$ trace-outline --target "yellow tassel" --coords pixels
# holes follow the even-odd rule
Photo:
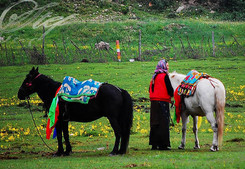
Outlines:
[[[201,126],[202,120],[202,116],[198,116],[197,126],[198,130]]]

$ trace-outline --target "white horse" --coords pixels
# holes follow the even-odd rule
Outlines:
[[[182,103],[181,111],[182,125],[182,139],[179,149],[184,149],[186,142],[186,128],[188,120],[188,116],[191,115],[193,118],[193,130],[195,137],[195,144],[194,149],[198,149],[200,148],[197,134],[198,130],[197,125],[197,116],[205,116],[211,125],[213,132],[213,140],[212,145],[210,151],[219,151],[218,145],[222,144],[223,133],[224,119],[225,97],[225,88],[221,81],[217,79],[211,77],[207,79],[205,78],[199,80],[194,95],[190,97],[185,97]],[[187,75],[179,74],[174,72],[169,75],[171,83],[174,89],[176,89]],[[214,110],[216,113],[216,119],[213,114]]]

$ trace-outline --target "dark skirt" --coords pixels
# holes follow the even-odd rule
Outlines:
[[[169,104],[168,102],[158,101],[151,101],[150,120],[150,131],[149,144],[155,146],[171,147],[170,144],[170,140],[169,127],[170,119]]]

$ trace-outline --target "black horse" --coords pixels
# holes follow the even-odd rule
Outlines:
[[[56,126],[57,135],[58,143],[58,150],[55,155],[59,156],[62,155],[69,155],[72,151],[72,149],[69,141],[68,126],[68,121],[64,119],[64,114],[69,114],[69,121],[85,122],[89,122],[93,121],[102,117],[107,117],[113,129],[116,138],[114,147],[110,155],[125,154],[127,150],[129,141],[130,134],[130,130],[132,125],[133,114],[132,101],[131,97],[128,92],[115,86],[110,84],[105,83],[100,86],[98,93],[96,97],[90,100],[88,104],[75,103],[62,101],[59,101],[59,106],[60,112]],[[55,96],[56,90],[60,87],[61,83],[53,80],[45,75],[39,73],[38,69],[33,67],[27,75],[20,88],[18,92],[18,98],[22,100],[26,99],[32,94],[36,92],[40,98],[44,103],[46,107],[50,107],[52,100]],[[66,151],[64,152],[62,141],[62,131],[63,133],[66,145]],[[118,148],[120,143],[120,149]]]

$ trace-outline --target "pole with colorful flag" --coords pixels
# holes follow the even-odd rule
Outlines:
[[[116,40],[116,44],[117,54],[118,61],[121,62],[121,55],[120,51],[119,40]]]

